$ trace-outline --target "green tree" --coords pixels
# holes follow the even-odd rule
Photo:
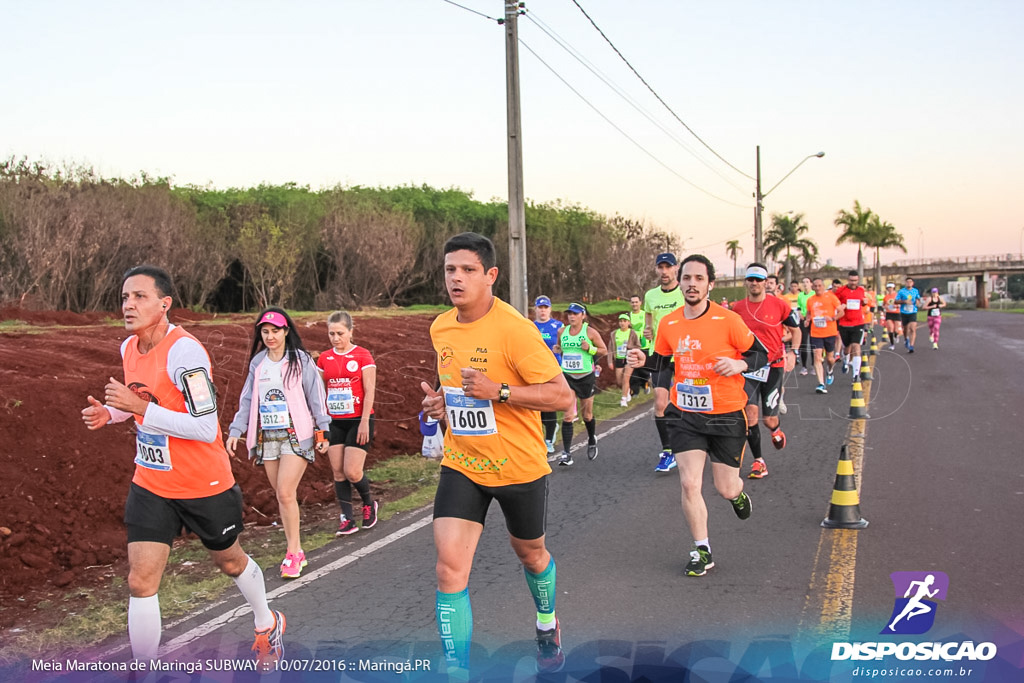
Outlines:
[[[740,246],[739,240],[734,240],[727,241],[726,246],[726,253],[733,262],[733,269],[731,275],[735,279],[737,272],[737,260],[738,254],[744,250]]]
[[[898,232],[892,224],[882,220],[877,215],[872,214],[867,227],[864,244],[868,247],[875,249],[874,270],[874,288],[880,293],[883,287],[881,276],[880,249],[897,248],[906,254],[907,250],[902,234]]]
[[[813,240],[805,236],[809,229],[802,212],[791,215],[771,214],[771,226],[764,236],[764,253],[778,262],[780,255],[784,255],[785,283],[791,282],[794,265],[801,265],[806,269],[816,262],[818,255],[818,247]]]
[[[238,258],[244,267],[253,287],[259,307],[286,305],[292,298],[300,254],[295,245],[287,226],[279,224],[267,215],[258,215],[244,222],[240,229],[236,247]]]
[[[857,264],[857,271],[863,280],[864,263],[863,258],[863,247],[866,243],[869,222],[874,214],[870,209],[861,207],[859,200],[855,200],[852,212],[841,209],[838,213],[834,221],[835,226],[842,229],[842,233],[836,241],[837,245],[845,243],[852,243],[858,245]]]

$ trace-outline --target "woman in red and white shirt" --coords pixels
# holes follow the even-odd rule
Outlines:
[[[372,442],[374,430],[373,406],[375,393],[376,365],[370,353],[364,348],[352,343],[353,322],[350,314],[337,310],[328,317],[328,333],[332,348],[319,356],[317,363],[325,382],[327,398],[327,411],[331,418],[328,455],[332,466],[336,497],[342,512],[337,536],[347,535],[360,530],[353,519],[352,500],[352,486],[359,492],[362,502],[362,529],[368,529],[376,525],[378,504],[372,497],[369,482],[363,470],[368,447]]]

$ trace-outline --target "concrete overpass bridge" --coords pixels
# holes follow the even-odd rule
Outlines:
[[[988,308],[990,294],[1000,289],[997,285],[1009,275],[1024,273],[1024,254],[1001,254],[997,255],[940,257],[925,259],[903,259],[881,267],[882,279],[888,281],[894,280],[901,283],[908,276],[917,279],[944,277],[955,279],[969,277],[974,280],[978,308]],[[799,276],[818,277],[845,280],[846,272],[853,267],[824,266],[815,270],[801,272]],[[742,277],[725,280],[725,284],[742,286]],[[869,263],[865,268],[865,277],[872,278],[875,270]]]
[[[944,257],[927,259],[914,259],[900,260],[881,268],[883,279],[912,277],[916,279],[941,277],[958,278],[970,277],[974,280],[978,308],[987,308],[989,304],[989,296],[994,291],[1005,291],[1005,279],[1008,275],[1024,273],[1024,254],[1002,254],[997,255]]]

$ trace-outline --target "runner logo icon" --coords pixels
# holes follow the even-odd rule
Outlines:
[[[949,578],[945,573],[937,571],[928,572],[894,572],[890,575],[895,591],[895,598],[893,610],[887,625],[880,634],[922,634],[930,630],[934,622],[937,606],[936,600],[945,600],[949,584]]]

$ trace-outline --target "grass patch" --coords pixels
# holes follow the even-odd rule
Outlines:
[[[6,333],[29,334],[41,334],[45,332],[47,328],[40,328],[24,321],[16,319],[0,321],[0,334]]]
[[[993,307],[991,304],[990,307],[986,309],[976,309],[978,310],[986,312],[1020,314],[1024,314],[1024,308],[1017,307],[1011,308],[1001,308]]]
[[[440,466],[438,462],[418,455],[397,456],[368,469],[366,475],[377,484],[386,484],[390,487],[405,493],[381,508],[379,515],[381,519],[388,519],[397,513],[417,509],[431,502],[435,494],[440,473]]]

